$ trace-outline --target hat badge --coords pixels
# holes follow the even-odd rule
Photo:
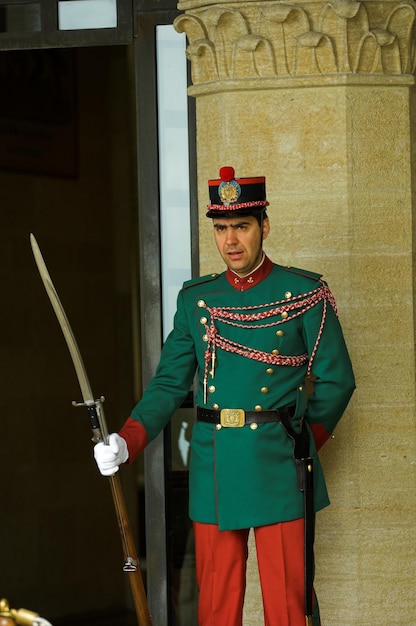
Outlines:
[[[234,178],[235,174],[234,168],[226,166],[220,169],[221,182],[218,188],[218,193],[221,201],[225,205],[229,205],[235,203],[241,195],[241,187]]]

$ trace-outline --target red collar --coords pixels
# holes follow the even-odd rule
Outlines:
[[[272,261],[265,255],[262,263],[252,272],[248,275],[243,277],[238,276],[235,272],[227,268],[226,273],[226,277],[228,282],[239,291],[245,291],[257,285],[268,276],[272,269],[273,265]]]

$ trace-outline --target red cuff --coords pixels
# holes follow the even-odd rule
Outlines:
[[[148,439],[146,431],[143,425],[133,418],[129,417],[118,433],[126,441],[129,454],[129,458],[126,464],[131,464],[144,449],[147,445]]]
[[[321,449],[324,444],[330,437],[330,435],[322,425],[323,424],[310,424],[310,428],[314,437],[316,447],[318,451]]]

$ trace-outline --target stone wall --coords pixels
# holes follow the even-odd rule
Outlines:
[[[357,390],[334,436],[321,453],[333,505],[318,515],[316,548],[317,566],[316,584],[324,626],[413,626],[415,619],[414,570],[416,542],[413,530],[416,500],[415,471],[414,261],[413,231],[415,114],[414,91],[414,5],[410,3],[378,2],[306,3],[248,2],[202,3],[190,0],[179,5],[186,12],[175,23],[188,36],[193,83],[189,90],[196,98],[201,274],[223,269],[216,255],[209,219],[204,218],[208,178],[216,178],[221,165],[234,165],[237,176],[266,175],[272,231],[264,248],[274,261],[323,273],[335,295],[357,378]],[[254,553],[249,560],[249,588],[244,626],[255,626],[263,622]]]

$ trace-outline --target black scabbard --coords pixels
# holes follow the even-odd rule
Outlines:
[[[295,459],[298,477],[299,489],[303,492],[304,504],[304,551],[305,573],[305,614],[307,618],[312,618],[313,612],[313,585],[314,563],[315,514],[314,509],[313,486],[313,457],[307,457],[300,459]]]
[[[299,491],[303,492],[304,506],[304,572],[305,610],[306,624],[312,626],[313,622],[313,593],[314,559],[315,519],[313,485],[313,457],[309,457],[309,433],[303,421],[300,433],[295,431],[291,422],[287,419],[281,421],[289,437],[293,438],[294,444],[294,453]]]

